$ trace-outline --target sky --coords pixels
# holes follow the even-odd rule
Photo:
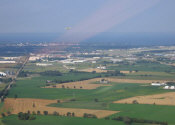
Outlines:
[[[113,33],[122,32],[156,32],[171,33],[175,33],[175,0],[0,0],[0,33],[64,33],[61,37],[63,39],[69,40],[73,38],[80,41],[91,37],[96,35],[101,32],[115,32]],[[65,27],[72,27],[70,31],[65,30]],[[81,37],[76,35],[81,32]]]

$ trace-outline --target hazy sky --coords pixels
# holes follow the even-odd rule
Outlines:
[[[97,32],[108,32],[106,31],[115,32],[175,32],[175,0],[129,0],[133,2],[133,4],[130,2],[129,4],[122,2],[128,0],[0,0],[0,33],[23,33],[58,32],[65,32],[65,27],[69,26],[78,31],[83,32],[81,31],[89,32],[93,29],[87,29],[98,25],[101,27],[108,27],[101,29],[96,26]],[[110,21],[113,20],[113,24],[109,26],[107,25],[112,22]],[[123,14],[128,15],[128,17],[124,17]],[[151,1],[155,1],[157,3],[151,3]],[[125,11],[129,9],[131,13]],[[150,1],[146,3],[142,1]],[[149,3],[148,7],[144,7]],[[106,17],[105,15],[111,15]],[[86,27],[86,23],[89,23]]]

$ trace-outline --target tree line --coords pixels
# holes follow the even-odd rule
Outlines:
[[[131,125],[133,123],[138,123],[151,124],[165,125],[169,125],[168,124],[167,122],[163,122],[159,121],[151,120],[140,119],[127,117],[123,116],[125,117],[120,116],[119,117],[113,118],[111,119],[113,120],[122,121],[127,125]]]

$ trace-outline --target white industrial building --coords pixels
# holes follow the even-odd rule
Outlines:
[[[17,62],[15,61],[0,61],[0,64],[4,64],[8,63],[12,64]]]
[[[106,68],[106,66],[101,66],[97,67],[97,69],[105,70]]]
[[[163,86],[167,84],[165,83],[161,83],[157,82],[155,83],[151,83],[152,86]]]
[[[52,64],[40,63],[36,63],[37,66],[51,66]]]
[[[0,72],[0,76],[6,77],[7,74],[3,72]]]
[[[164,89],[169,89],[174,90],[175,88],[175,86],[165,86]]]

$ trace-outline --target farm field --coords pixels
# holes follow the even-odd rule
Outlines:
[[[114,103],[127,103],[132,104],[133,102],[133,100],[135,100],[140,104],[149,104],[164,105],[175,105],[175,92],[170,92],[168,93],[159,94],[144,96],[138,96],[126,99],[123,99],[118,101],[114,101]]]
[[[96,71],[94,72],[100,73],[107,72],[107,70],[103,70],[95,68],[90,68],[86,69],[78,70],[80,71],[87,72],[91,72]]]
[[[51,120],[55,120],[55,125],[58,118],[61,124],[68,125],[71,123],[64,120],[68,119],[73,122],[80,124],[85,120],[89,120],[90,121],[84,124],[88,125],[93,123],[98,124],[104,125],[109,124],[119,124],[123,125],[125,123],[111,120],[107,120],[103,119],[107,116],[111,118],[122,116],[127,116],[133,118],[137,118],[149,120],[155,120],[164,122],[168,122],[171,125],[175,124],[175,121],[171,118],[165,117],[160,120],[159,117],[164,117],[158,110],[164,111],[166,115],[173,115],[174,106],[167,106],[175,104],[170,104],[171,100],[167,101],[168,98],[174,98],[173,94],[166,94],[169,93],[174,93],[174,90],[165,90],[160,87],[150,86],[150,83],[155,82],[159,82],[174,81],[175,79],[173,76],[175,72],[153,71],[146,70],[140,71],[131,71],[131,69],[124,69],[120,71],[126,75],[122,76],[115,76],[105,77],[106,69],[105,72],[100,71],[96,71],[96,73],[92,73],[91,69],[84,72],[69,71],[63,72],[59,69],[54,70],[54,66],[60,69],[61,65],[56,65],[43,68],[34,66],[32,70],[30,62],[23,70],[30,73],[29,77],[22,77],[18,78],[15,85],[10,90],[4,103],[4,107],[1,111],[6,111],[11,110],[11,114],[16,114],[14,115],[8,116],[1,119],[2,123],[5,125],[10,125],[12,120],[16,124],[23,125],[25,121],[18,120],[16,115],[20,112],[27,112],[28,110],[38,112],[36,111],[40,110],[42,115],[41,116],[37,116],[36,115],[37,119],[33,121],[27,121],[25,125],[29,124],[50,124]],[[56,70],[61,71],[61,76],[51,75],[45,75],[41,72],[50,71],[54,71]],[[99,119],[91,119],[79,118],[83,117],[84,113],[95,114]],[[141,100],[149,101],[149,103],[143,103],[138,99],[139,104],[132,104],[133,98],[135,101],[138,97],[147,97]],[[74,112],[76,117],[65,117],[67,112]],[[132,101],[123,104],[114,102],[119,102],[126,99],[130,99]],[[154,94],[163,95],[156,97],[158,101],[153,100],[153,102],[149,97],[154,97]],[[53,111],[59,112],[59,114],[64,116],[53,116]],[[101,78],[110,82],[106,84],[105,83],[100,83]],[[42,112],[48,110],[49,115],[47,116],[42,114]],[[41,121],[43,118],[48,119],[45,123]],[[47,81],[51,81],[49,86],[47,85]],[[163,103],[164,106],[159,105],[159,102]],[[61,103],[58,103],[57,100],[61,100]],[[151,111],[155,112],[150,116]],[[79,70],[83,70],[84,65]],[[132,124],[135,125],[144,125],[142,124]],[[11,118],[11,121],[6,120]],[[146,125],[152,125],[150,124],[143,124]],[[100,122],[104,121],[104,123]]]
[[[110,70],[117,70],[121,71],[119,70],[130,71],[136,71],[134,70],[142,71],[157,72],[175,72],[175,67],[163,64],[155,63],[136,63],[138,64],[128,65],[129,64],[125,65],[123,64],[116,66],[111,66],[107,68]]]
[[[55,110],[61,113],[59,114],[64,114],[69,111],[74,112],[79,116],[83,116],[84,113],[87,112],[97,115],[97,117],[102,118],[109,115],[111,115],[110,117],[124,116],[128,116],[134,118],[140,118],[144,119],[162,121],[167,121],[171,124],[168,125],[174,125],[175,121],[171,118],[166,117],[160,120],[158,118],[158,116],[163,117],[159,113],[155,111],[151,118],[148,114],[152,111],[151,106],[155,110],[161,109],[163,110],[167,109],[167,115],[171,115],[173,112],[170,111],[175,108],[170,106],[159,107],[159,105],[152,105],[154,104],[149,105],[135,104],[113,104],[114,101],[119,101],[119,100],[137,96],[141,96],[158,94],[162,93],[173,92],[173,90],[164,90],[160,87],[149,86],[149,83],[156,81],[162,81],[160,80],[150,80],[126,79],[118,77],[108,78],[104,78],[110,81],[110,86],[102,86],[95,89],[75,89],[53,88],[40,88],[45,86],[47,80],[52,80],[56,79],[63,80],[80,80],[83,78],[92,78],[99,74],[83,73],[79,74],[69,73],[62,76],[38,76],[26,78],[18,79],[16,83],[16,86],[11,89],[8,95],[9,98],[14,98],[17,94],[17,100],[24,99],[23,104],[17,103],[16,104],[21,107],[22,110],[15,107],[16,110],[11,114],[16,114],[21,111],[27,112],[30,108],[31,111],[37,111],[38,109],[41,111],[47,110],[50,111],[49,114],[52,114]],[[44,108],[38,106],[39,108],[32,110],[33,108],[32,103],[33,105],[32,99],[50,99],[52,103],[45,104]],[[4,125],[8,125],[12,123],[5,119],[10,119],[15,122],[15,124],[23,125],[25,123],[22,121],[17,119],[17,115],[13,115],[1,119]],[[38,124],[43,123],[39,120],[44,117],[49,120],[44,123],[50,123],[48,122],[55,118],[55,116],[37,116],[37,119],[33,121],[26,121],[30,124]],[[115,124],[117,123],[123,125],[123,122],[119,122],[111,120],[97,119],[86,119],[92,121],[95,123],[100,123],[101,120],[107,121],[101,124],[104,125],[108,123]],[[95,78],[93,79],[87,80],[87,83],[95,84],[99,85],[98,81],[102,78]],[[81,119],[85,119],[83,118],[68,118],[72,121],[76,119],[78,123],[81,123]],[[67,101],[60,103],[55,102],[57,99],[62,100],[70,100],[74,99],[74,101]],[[57,119],[62,119],[65,125],[70,123],[65,122],[63,116]],[[145,116],[139,115],[143,112],[146,112]],[[27,97],[30,101],[24,101]],[[105,113],[103,112],[108,112],[107,115],[104,116]],[[102,116],[98,116],[98,113],[103,115]],[[25,107],[30,104],[29,108]],[[78,114],[81,109],[82,113]],[[62,83],[65,84],[72,84],[70,83]],[[139,109],[133,108],[135,106]],[[144,111],[143,106],[146,107]],[[135,125],[141,125],[139,124],[132,124]],[[15,104],[16,103],[11,102],[11,103]],[[148,123],[144,125],[149,125]]]
[[[109,80],[109,83],[105,84],[100,83],[100,81],[102,78],[97,78],[86,80],[74,82],[63,83],[61,84],[57,84],[49,86],[45,86],[44,88],[58,88],[73,89],[95,89],[101,86],[112,86],[109,84],[110,82],[117,83],[138,83],[142,84],[156,82],[165,82],[164,80],[160,81],[162,80],[141,80],[125,79],[120,79],[116,78],[104,77],[103,79],[107,80],[108,82]],[[96,82],[96,84],[93,83]]]
[[[110,104],[109,109],[112,110],[122,111],[110,117],[124,116],[128,116],[134,118],[146,119],[151,120],[163,121],[167,121],[168,123],[168,125],[175,125],[175,121],[174,117],[170,117],[173,116],[174,116],[175,112],[174,114],[175,106],[165,106],[161,105],[145,104],[116,104],[112,103],[114,104]]]
[[[75,116],[78,117],[83,117],[84,113],[93,114],[97,116],[97,118],[103,118],[110,115],[117,113],[118,111],[100,110],[81,109],[71,108],[64,108],[52,107],[46,106],[52,103],[57,103],[57,100],[50,100],[32,99],[22,98],[18,99],[10,98],[6,98],[4,102],[4,108],[6,111],[11,110],[12,110],[11,113],[14,114],[18,114],[20,112],[26,112],[28,111],[37,113],[35,112],[40,111],[42,115],[44,111],[48,111],[48,114],[52,114],[56,111],[57,112],[61,115],[66,115],[67,113],[68,112],[75,113]]]
[[[117,125],[115,124],[120,125],[126,125],[122,122],[115,121],[111,120],[97,119],[80,118],[78,117],[71,117],[55,116],[37,116],[36,120],[26,121],[22,121],[17,119],[19,118],[15,115],[14,115],[7,117],[3,119],[3,121],[4,125],[13,125],[11,124],[16,125],[49,125],[47,124],[56,125],[71,125],[69,124],[78,125],[90,125],[94,124],[103,125]]]
[[[5,83],[0,83],[0,91],[2,91],[6,85]]]
[[[61,84],[59,84],[48,86],[42,87],[45,88],[58,88],[73,89],[95,89],[99,87],[106,86],[110,86],[110,84],[100,84],[102,83],[96,84],[91,83],[93,82],[95,82],[101,79],[89,79],[91,80],[86,80],[74,82],[70,82]]]
[[[49,76],[48,77],[40,76],[41,77],[25,78],[27,79],[18,80],[15,87],[10,91],[8,97],[10,97],[12,98],[17,94],[19,98],[32,98],[51,99],[57,99],[74,98],[74,96],[77,98],[81,97],[86,96],[93,98],[92,101],[96,96],[100,96],[104,94],[108,94],[107,92],[109,91],[109,95],[111,94],[111,96],[115,99],[112,101],[115,101],[117,96],[119,98],[115,93],[117,93],[117,90],[124,89],[124,91],[120,94],[126,93],[122,96],[126,97],[125,96],[127,97],[127,95],[130,97],[130,96],[137,95],[137,93],[134,94],[134,91],[138,92],[139,92],[138,95],[141,93],[146,93],[145,91],[157,90],[151,93],[165,92],[170,90],[166,90],[158,89],[154,87],[144,87],[138,84],[124,83],[122,84],[123,79],[120,80],[118,84],[114,83],[110,86],[100,87],[94,90],[71,89],[53,88],[40,88],[42,87],[46,86],[45,85],[46,80],[51,80],[57,78],[62,78],[62,80],[66,79],[66,76],[59,76],[55,77]],[[78,78],[73,76],[71,77],[67,77],[71,80],[72,78],[73,80],[81,78],[80,75]],[[91,97],[92,94],[94,94],[94,97]],[[104,100],[106,96],[102,96],[104,97],[103,101]],[[137,80],[133,80],[134,83]],[[129,92],[128,94],[126,92],[128,91]],[[139,82],[137,81],[139,84],[140,82],[139,80]],[[136,90],[133,91],[133,88],[134,89]],[[147,83],[148,81],[144,82]],[[142,89],[143,91],[143,92],[141,91]]]
[[[30,63],[32,62],[29,63],[25,66],[24,71],[33,72],[37,73],[38,72],[42,72],[50,70],[59,70],[61,72],[68,72],[68,70],[66,68],[65,69],[61,63],[57,63],[53,62],[49,64],[53,64],[50,66],[37,66],[36,63]],[[45,64],[46,63],[47,65],[47,62],[42,62]]]
[[[0,0],[0,81],[0,125],[175,125],[175,13],[175,0],[36,0],[18,0],[14,1],[6,0]]]

